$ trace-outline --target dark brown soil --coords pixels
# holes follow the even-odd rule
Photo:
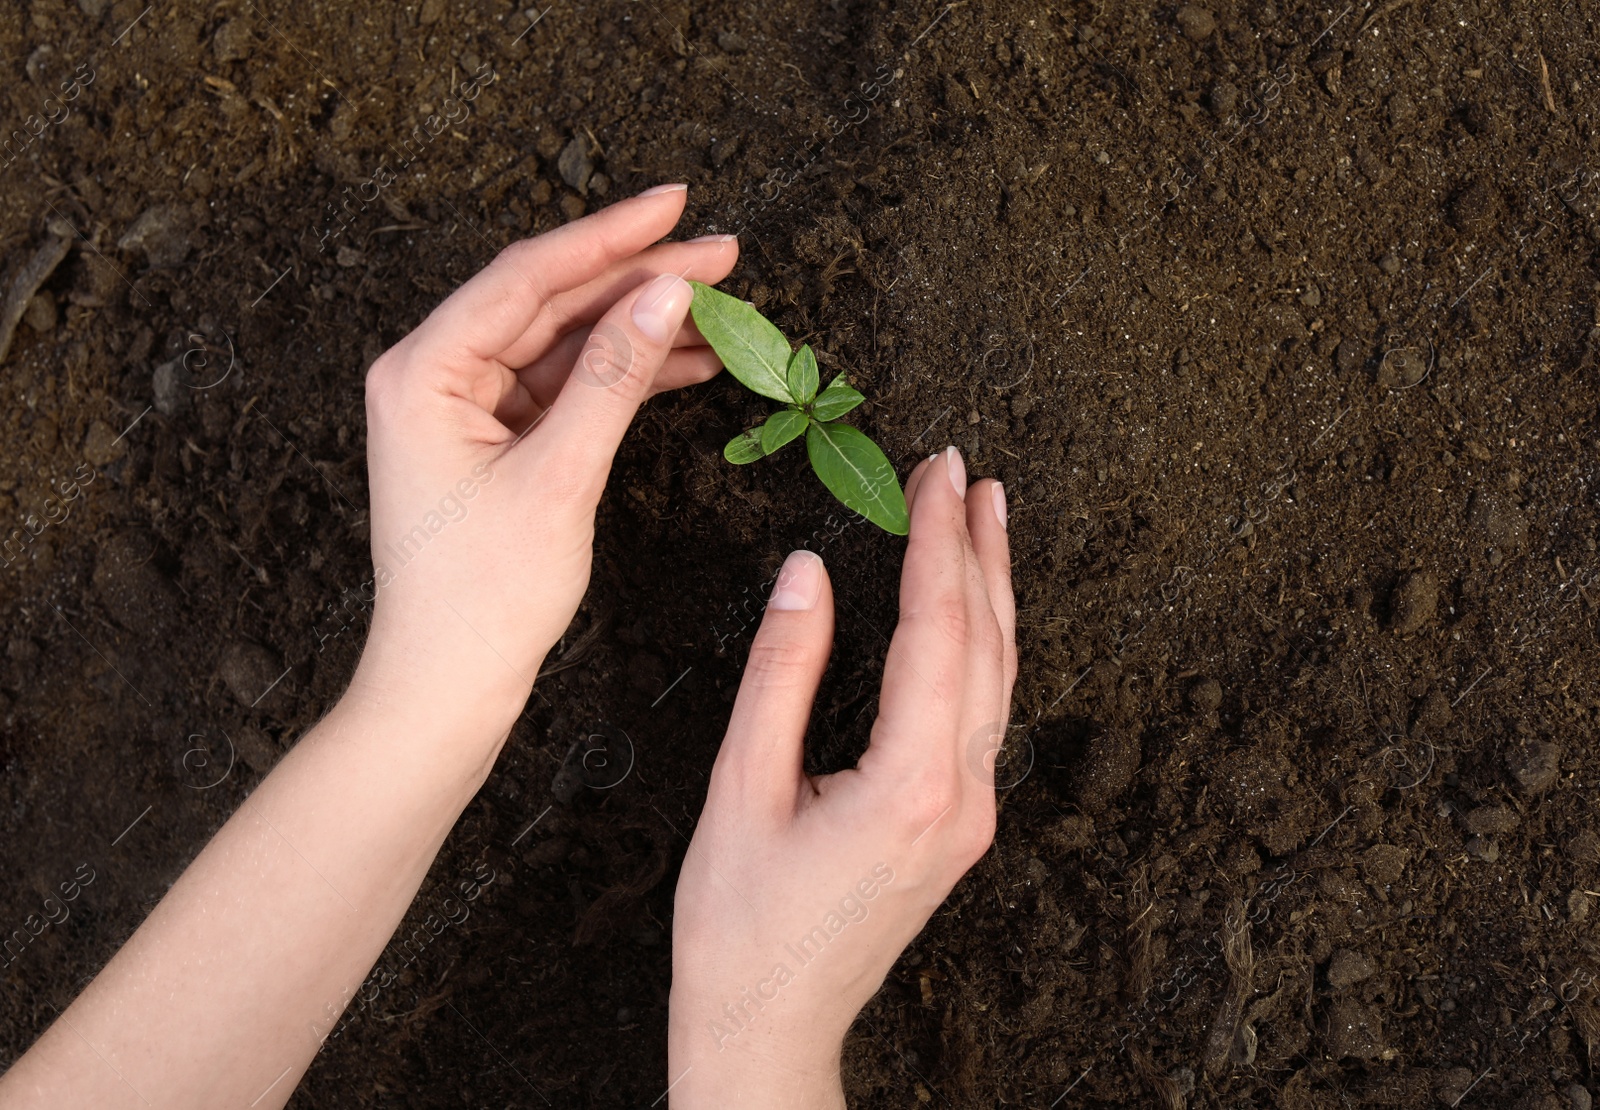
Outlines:
[[[997,843],[893,971],[846,1046],[846,1087],[855,1106],[1588,1107],[1600,1044],[1600,835],[1596,835],[1600,265],[1599,37],[1591,5],[1425,1],[1195,7],[982,1],[953,5],[558,1],[533,28],[503,0],[291,4],[24,0],[3,26],[5,131],[33,132],[74,70],[91,81],[0,171],[5,290],[63,223],[76,240],[24,316],[0,377],[0,507],[15,542],[0,577],[5,932],[78,874],[79,896],[3,969],[4,1061],[15,1058],[124,938],[272,762],[341,692],[364,634],[357,590],[368,577],[362,369],[506,242],[662,180],[692,182],[684,233],[741,231],[745,258],[730,282],[873,398],[860,419],[903,467],[949,441],[1011,488],[1022,663]],[[734,470],[718,448],[764,407],[725,379],[652,405],[626,444],[603,508],[594,589],[492,778],[445,849],[405,931],[481,860],[494,876],[467,921],[442,933],[325,1047],[294,1106],[649,1106],[663,1091],[672,891],[767,578],[797,544],[822,550],[840,593],[840,641],[812,729],[816,768],[845,766],[864,746],[894,603],[900,541],[845,520],[797,456]],[[475,73],[495,78],[436,138],[414,131]]]

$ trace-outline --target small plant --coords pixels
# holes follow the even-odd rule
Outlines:
[[[742,465],[770,455],[804,433],[809,460],[818,477],[840,502],[892,534],[907,535],[909,522],[906,501],[892,464],[872,440],[858,429],[838,419],[866,400],[841,374],[819,392],[819,371],[815,354],[807,344],[794,351],[781,331],[749,304],[697,281],[692,283],[695,292],[691,310],[695,324],[731,374],[753,392],[785,404],[761,425],[741,433],[726,445],[723,455],[731,462]]]

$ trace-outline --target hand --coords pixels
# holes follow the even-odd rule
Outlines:
[[[376,602],[371,636],[351,690],[365,701],[487,711],[496,728],[507,728],[522,709],[542,660],[570,623],[589,580],[595,512],[617,447],[639,404],[654,393],[709,379],[722,365],[685,316],[693,294],[684,277],[715,283],[730,272],[738,253],[730,235],[650,247],[673,227],[685,207],[686,186],[661,186],[539,237],[515,243],[440,305],[422,324],[374,362],[367,376],[368,447]]]
[[[803,741],[813,700],[830,652],[834,621],[831,589],[819,556],[800,550],[785,561],[757,635],[677,888],[668,1048],[672,1107],[841,1108],[840,1053],[847,1029],[905,947],[992,840],[996,817],[992,763],[1003,738],[1017,662],[1003,488],[992,480],[968,485],[961,457],[953,448],[917,466],[907,485],[911,525],[901,581],[900,619],[886,660],[879,714],[866,752],[855,769],[813,778],[802,772]]]

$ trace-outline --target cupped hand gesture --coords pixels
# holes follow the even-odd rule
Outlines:
[[[590,576],[595,514],[616,449],[638,406],[652,394],[708,379],[722,364],[685,316],[693,294],[687,278],[713,283],[728,275],[738,255],[731,235],[653,245],[675,225],[685,206],[685,186],[661,186],[543,235],[510,245],[370,367],[366,383],[372,544],[377,597],[371,636],[351,691],[370,698],[482,707],[508,725],[525,702],[541,662],[573,618]]]
[[[831,587],[819,556],[802,550],[789,556],[767,603],[679,881],[673,929],[669,1046],[670,1105],[681,1110],[703,1107],[818,1108],[843,1106],[839,1074],[840,1049],[848,1028],[906,946],[992,840],[996,817],[993,768],[1003,738],[1017,666],[1004,489],[990,479],[968,485],[961,456],[953,448],[919,465],[906,485],[911,525],[900,586],[900,618],[886,658],[878,716],[868,749],[854,769],[820,777],[803,772],[803,741],[812,704],[830,653],[834,618]]]

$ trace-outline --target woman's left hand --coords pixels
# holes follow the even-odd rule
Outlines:
[[[686,277],[713,283],[728,275],[739,253],[731,235],[651,246],[674,226],[685,207],[685,186],[661,186],[536,238],[514,243],[371,366],[366,381],[375,611],[372,633],[351,691],[390,704],[419,692],[485,708],[508,726],[524,704],[542,659],[569,625],[589,581],[595,513],[618,444],[641,402],[657,392],[703,381],[721,369],[719,360],[685,316],[693,294]]]

